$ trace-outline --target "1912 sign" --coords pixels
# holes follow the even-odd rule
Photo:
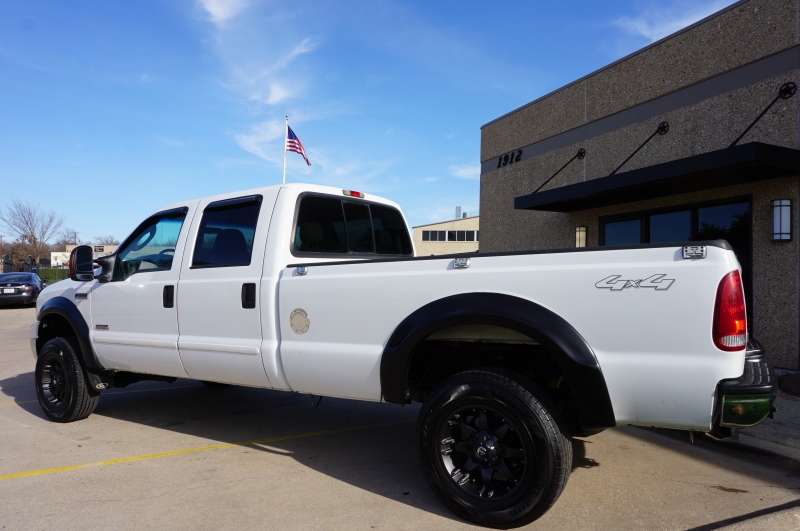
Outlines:
[[[517,150],[516,152],[512,152],[502,155],[498,159],[498,163],[497,168],[518,162],[519,162],[522,154],[522,150]]]

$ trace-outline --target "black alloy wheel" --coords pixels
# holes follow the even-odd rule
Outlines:
[[[67,382],[67,378],[71,378],[65,369],[63,357],[60,352],[51,351],[44,354],[42,361],[42,369],[39,371],[38,382],[46,409],[55,414],[63,410],[70,397],[68,392],[72,385],[72,382]]]
[[[432,392],[421,409],[417,427],[418,458],[426,480],[436,495],[460,517],[480,525],[501,528],[522,526],[540,517],[556,502],[566,484],[572,464],[572,447],[558,408],[546,392],[523,375],[502,369],[491,368],[463,372],[448,379]]]
[[[88,417],[95,409],[99,400],[99,393],[90,388],[78,353],[80,349],[72,337],[56,337],[45,343],[40,350],[35,369],[35,383],[38,400],[43,411],[47,417],[56,422],[70,422]]]
[[[507,411],[503,413],[491,407],[476,405],[458,409],[442,424],[439,431],[440,457],[441,465],[448,473],[453,482],[464,492],[472,497],[501,499],[510,495],[520,486],[534,451],[529,445],[523,443],[524,433],[514,421],[505,417],[515,417]]]

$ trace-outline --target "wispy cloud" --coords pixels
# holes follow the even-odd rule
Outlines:
[[[632,35],[643,37],[651,42],[656,41],[690,25],[733,3],[731,0],[699,1],[695,0],[689,1],[683,0],[666,4],[662,2],[651,2],[635,16],[624,16],[612,21],[612,23]]]
[[[480,164],[466,164],[464,165],[452,165],[448,167],[448,172],[454,177],[467,180],[479,180],[480,176]]]
[[[172,147],[178,147],[184,145],[184,142],[178,139],[166,137],[158,137],[158,141],[167,146]]]
[[[218,26],[222,25],[227,21],[235,17],[243,11],[251,3],[247,0],[199,0],[200,5],[208,14],[212,22]]]
[[[276,142],[279,138],[282,140],[285,133],[285,121],[278,119],[272,119],[252,126],[248,132],[234,135],[235,140],[240,147],[246,151],[263,159],[273,162],[280,162],[282,165],[282,153],[280,150],[280,143]]]
[[[317,48],[318,44],[310,38],[305,38],[288,53],[278,57],[272,64],[262,65],[258,62],[246,64],[231,64],[231,71],[234,78],[231,84],[231,88],[243,90],[246,95],[250,100],[269,105],[275,105],[293,97],[301,95],[305,85],[304,81],[295,79],[290,81],[284,76],[280,75],[297,57],[311,52]]]

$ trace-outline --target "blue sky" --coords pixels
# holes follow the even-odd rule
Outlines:
[[[399,202],[413,226],[451,218],[457,205],[474,214],[479,206],[479,126],[732,3],[718,0],[640,0],[605,2],[562,0],[558,2],[394,1],[387,0],[283,2],[248,0],[163,0],[58,2],[31,0],[0,3],[0,207],[15,196],[67,215],[65,225],[77,230],[85,241],[107,233],[122,239],[152,210],[165,203],[281,182],[284,114],[305,146],[313,166],[307,167],[299,155],[289,153],[287,181],[319,183],[378,194]]]

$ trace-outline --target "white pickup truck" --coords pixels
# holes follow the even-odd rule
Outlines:
[[[458,515],[481,525],[507,528],[529,523],[553,505],[565,486],[572,465],[571,435],[585,435],[618,425],[654,426],[705,432],[723,438],[734,428],[756,424],[771,412],[776,389],[774,375],[755,340],[748,341],[745,299],[737,259],[725,241],[416,257],[407,225],[397,204],[365,193],[292,183],[170,204],[148,216],[111,255],[93,261],[90,247],[76,247],[70,261],[71,279],[46,287],[37,300],[37,322],[31,327],[37,397],[47,417],[58,422],[76,421],[92,414],[102,390],[142,380],[186,378],[353,399],[398,403],[421,402],[416,445],[423,474],[437,496]]]

